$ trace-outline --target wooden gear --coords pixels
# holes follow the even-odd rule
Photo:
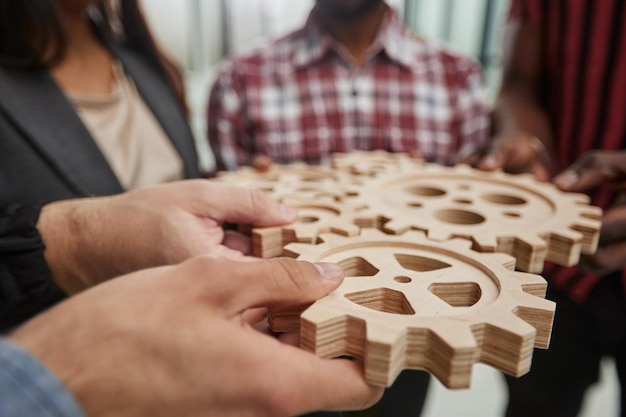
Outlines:
[[[362,204],[338,203],[333,198],[321,197],[316,199],[283,199],[283,202],[297,208],[299,219],[295,222],[286,226],[274,227],[256,228],[252,230],[252,252],[255,257],[269,258],[283,255],[283,247],[291,242],[316,243],[320,233],[331,232],[347,236],[359,235],[360,227],[353,223],[360,210],[366,207]]]
[[[430,239],[442,241],[455,237],[460,237],[472,240],[474,249],[481,252],[502,252],[516,257],[518,269],[529,272],[541,273],[545,259],[564,266],[571,266],[578,263],[581,253],[592,254],[597,249],[602,213],[600,208],[589,205],[589,197],[583,194],[562,192],[551,183],[540,182],[528,175],[513,175],[500,172],[483,172],[464,165],[445,167],[435,164],[424,164],[418,169],[406,169],[403,173],[383,174],[364,184],[360,193],[362,198],[369,203],[370,211],[362,214],[355,220],[360,223],[373,223],[377,218],[386,232],[398,234],[410,229],[425,231]]]
[[[480,254],[469,249],[470,242],[461,238],[439,243],[429,240],[421,232],[408,232],[400,236],[388,235],[374,229],[364,229],[360,236],[347,237],[331,234],[322,235],[323,243],[317,245],[291,244],[286,247],[287,253],[309,262],[333,262],[342,266],[347,274],[340,288],[304,310],[291,309],[270,315],[272,329],[293,330],[300,326],[302,347],[328,358],[347,355],[364,359],[366,379],[373,385],[389,386],[404,368],[426,369],[449,388],[464,388],[470,386],[472,365],[479,361],[515,376],[523,375],[530,367],[533,347],[548,347],[555,305],[544,298],[547,283],[538,275],[514,271],[514,259],[504,254]]]

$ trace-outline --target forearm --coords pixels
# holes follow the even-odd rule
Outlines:
[[[99,224],[97,216],[91,215],[85,209],[85,205],[89,204],[88,200],[67,200],[48,204],[42,208],[42,213],[36,225],[47,247],[44,253],[46,262],[49,267],[53,281],[68,294],[74,294],[88,288],[89,284],[85,281],[80,267],[82,264],[79,260],[83,249],[94,241],[90,238],[91,230]]]
[[[498,95],[492,115],[493,137],[511,136],[520,135],[528,135],[533,136],[539,139],[549,154],[553,155],[554,150],[552,129],[548,115],[544,107],[533,97],[528,94],[528,87],[509,85],[504,85]]]

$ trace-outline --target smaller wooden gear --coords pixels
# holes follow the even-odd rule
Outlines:
[[[475,250],[482,252],[504,252],[516,257],[518,268],[524,271],[538,273],[542,271],[544,261],[548,260],[561,265],[570,266],[577,264],[581,253],[594,254],[598,242],[602,211],[597,207],[589,205],[589,197],[583,194],[561,192],[554,184],[540,182],[528,175],[513,175],[500,172],[484,172],[462,165],[446,167],[435,164],[424,164],[418,169],[408,169],[401,173],[384,173],[366,183],[360,193],[362,198],[368,202],[371,210],[358,216],[357,223],[373,223],[377,219],[384,224],[384,231],[399,234],[410,229],[425,231],[430,239],[442,241],[455,237],[471,239]]]
[[[360,227],[353,222],[358,212],[366,207],[365,204],[340,202],[328,197],[321,197],[316,199],[283,199],[284,202],[296,208],[299,217],[297,221],[287,225],[275,227],[256,228],[252,229],[252,254],[256,257],[269,258],[283,255],[283,247],[292,242],[317,243],[318,235],[330,232],[346,236],[354,236],[360,232]]]
[[[420,158],[413,157],[406,153],[391,153],[383,150],[365,151],[357,150],[349,153],[336,153],[332,155],[332,167],[340,171],[345,171],[360,176],[375,176],[382,173],[391,173],[400,171],[404,169],[417,168],[421,167],[426,162]]]
[[[514,259],[504,254],[480,254],[469,249],[470,241],[459,239],[442,242],[429,241],[421,232],[408,232],[400,236],[385,234],[375,229],[364,230],[360,236],[322,235],[323,244],[289,244],[286,249],[289,254],[310,262],[332,262],[341,265],[347,274],[344,282],[337,290],[309,307],[300,315],[302,308],[271,312],[270,323],[273,329],[291,330],[300,326],[302,347],[324,357],[347,355],[364,359],[366,379],[373,385],[389,386],[403,369],[426,369],[449,388],[469,387],[473,363],[481,362],[518,377],[529,370],[533,347],[547,348],[549,341],[555,305],[544,298],[546,283],[541,276],[513,271]]]
[[[356,179],[351,177],[349,173],[337,171],[328,167],[307,165],[302,163],[294,163],[286,165],[274,165],[267,171],[260,171],[250,167],[243,167],[236,171],[221,171],[214,180],[236,186],[263,190],[279,200],[286,198],[311,199],[322,197],[332,197],[337,201],[354,194],[354,183]]]

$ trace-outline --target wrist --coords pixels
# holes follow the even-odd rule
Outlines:
[[[80,259],[80,252],[83,248],[80,241],[81,228],[81,207],[77,200],[66,200],[52,203],[44,206],[37,224],[38,229],[46,248],[44,252],[44,256],[50,270],[53,282],[68,294],[74,294],[85,289],[85,282],[81,278]]]

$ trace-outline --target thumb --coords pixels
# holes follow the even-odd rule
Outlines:
[[[234,262],[229,271],[227,283],[222,288],[222,296],[227,302],[227,309],[232,314],[237,314],[249,308],[288,305],[300,305],[310,303],[328,294],[340,285],[344,277],[344,272],[338,265],[327,263],[312,263],[286,258],[276,258],[254,262]]]
[[[497,147],[491,147],[487,149],[477,165],[479,169],[487,171],[492,171],[497,170],[502,168],[502,159],[501,150]]]
[[[207,213],[203,214],[219,222],[228,222],[240,224],[248,224],[261,227],[270,226],[275,226],[293,222],[298,218],[295,208],[280,203],[268,194],[260,190],[229,186],[224,184],[212,183],[212,186],[204,196]]]

